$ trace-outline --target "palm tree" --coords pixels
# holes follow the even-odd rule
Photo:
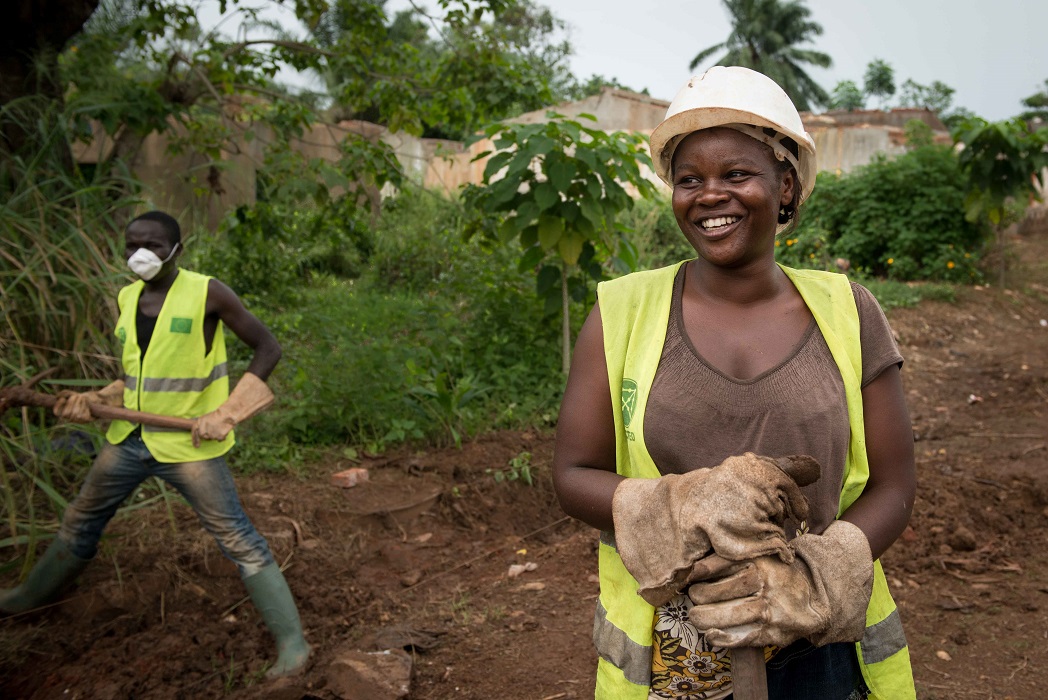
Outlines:
[[[732,20],[733,29],[727,40],[699,52],[688,66],[692,70],[714,54],[726,49],[726,53],[713,65],[737,65],[757,70],[776,81],[792,99],[799,110],[810,110],[814,107],[827,105],[831,100],[827,92],[810,77],[802,66],[806,64],[827,68],[832,65],[832,58],[823,52],[799,47],[822,33],[822,26],[810,19],[811,11],[799,0],[722,0]]]

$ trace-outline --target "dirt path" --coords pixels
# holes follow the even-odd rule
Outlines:
[[[313,466],[308,479],[257,477],[240,482],[247,509],[287,568],[315,654],[307,674],[291,682],[265,683],[261,677],[272,643],[250,604],[240,604],[244,592],[232,566],[223,559],[185,507],[138,512],[113,524],[99,558],[62,602],[39,614],[0,622],[0,696],[7,698],[334,698],[340,682],[331,664],[346,652],[405,647],[414,656],[410,700],[446,698],[555,700],[592,697],[595,655],[589,638],[597,590],[595,532],[562,517],[549,483],[552,436],[538,433],[500,433],[480,438],[458,450],[392,454],[369,463],[371,483],[345,492],[327,485],[327,475],[351,465],[334,461]],[[889,314],[907,359],[904,373],[917,440],[919,493],[911,528],[883,559],[905,622],[921,699],[1040,699],[1048,668],[1048,346],[1048,235],[1015,241],[1025,269],[1015,274],[1015,292],[988,288],[965,290],[957,304],[930,304]],[[493,477],[513,459],[529,464],[535,485]],[[509,566],[529,563],[537,568],[510,579]],[[380,698],[375,690],[356,697]]]

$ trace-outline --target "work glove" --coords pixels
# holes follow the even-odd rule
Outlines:
[[[796,557],[791,563],[774,556],[764,556],[748,562],[731,562],[714,554],[695,565],[692,574],[705,580],[688,587],[688,595],[695,604],[689,612],[689,620],[704,634],[711,645],[727,648],[743,647],[786,646],[803,637],[818,647],[829,643],[859,641],[864,633],[867,609],[872,591],[873,569],[870,546],[863,532],[853,524],[839,520],[831,524],[822,535],[804,534],[791,541]]]
[[[55,415],[63,420],[78,423],[89,423],[93,418],[89,408],[90,404],[102,404],[117,407],[123,407],[124,380],[120,379],[96,391],[83,392],[63,391],[58,393],[52,410]]]
[[[236,425],[269,407],[275,401],[275,396],[264,381],[252,373],[245,373],[225,402],[215,410],[199,417],[194,422],[191,434],[194,447],[199,447],[201,440],[222,441]]]
[[[774,554],[788,562],[793,560],[793,552],[785,538],[783,525],[788,516],[799,522],[807,519],[808,505],[797,484],[806,485],[818,479],[820,467],[812,457],[797,456],[775,459],[746,453],[731,457],[715,467],[650,479],[631,478],[623,480],[616,489],[613,499],[613,520],[617,550],[625,567],[638,582],[640,595],[652,606],[662,605],[680,593],[689,581],[693,564],[713,551],[726,559],[739,561]]]

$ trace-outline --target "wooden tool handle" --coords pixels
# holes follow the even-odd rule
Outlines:
[[[756,647],[731,649],[731,671],[733,687],[733,697],[737,700],[768,700],[768,691],[764,649]]]
[[[126,420],[133,423],[175,430],[191,431],[194,423],[193,419],[169,416],[137,411],[125,408],[93,403],[88,406],[93,417],[111,420],[116,419]],[[53,395],[32,391],[25,387],[19,386],[6,388],[1,392],[4,405],[19,406],[36,406],[52,409],[58,397]]]
[[[93,416],[110,420],[117,419],[125,420],[134,423],[156,427],[185,431],[191,431],[195,421],[191,419],[142,412],[124,408],[95,403],[88,406]]]

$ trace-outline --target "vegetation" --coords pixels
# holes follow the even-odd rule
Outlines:
[[[979,279],[978,261],[984,237],[984,228],[964,217],[966,182],[955,154],[948,146],[926,144],[892,160],[882,156],[851,174],[837,176],[821,172],[818,185],[803,211],[798,229],[778,238],[780,258],[788,264],[834,269],[838,257],[848,261],[851,269],[863,274],[903,281],[918,280],[969,282]]]
[[[285,356],[271,379],[280,407],[245,424],[233,458],[239,469],[288,469],[318,450],[379,453],[399,443],[456,444],[485,429],[555,425],[569,341],[593,300],[593,282],[631,269],[661,266],[694,255],[677,228],[667,199],[640,176],[644,144],[636,137],[599,131],[582,122],[557,117],[544,124],[497,124],[481,131],[495,142],[483,183],[451,197],[415,187],[387,146],[347,136],[335,160],[304,157],[293,144],[316,121],[352,116],[416,134],[455,136],[562,96],[582,97],[618,81],[598,76],[580,82],[564,70],[566,51],[555,18],[532,2],[441,0],[433,17],[413,11],[387,16],[384,2],[303,0],[283,3],[303,25],[297,34],[270,25],[244,2],[224,3],[232,15],[254,19],[235,40],[202,27],[190,4],[179,0],[105,0],[81,31],[45,40],[64,90],[5,96],[1,106],[0,187],[0,387],[14,385],[48,367],[58,370],[42,387],[47,391],[104,383],[118,372],[111,332],[117,289],[129,280],[121,257],[121,232],[128,215],[158,196],[128,174],[146,133],[163,129],[176,151],[200,153],[200,168],[181,174],[207,198],[223,187],[226,148],[257,147],[259,174],[255,201],[234,208],[214,227],[186,226],[186,265],[226,280],[281,339]],[[832,268],[844,257],[887,305],[912,303],[921,295],[950,296],[951,284],[976,279],[990,213],[1023,190],[998,188],[1007,176],[1015,183],[1040,154],[1029,131],[975,122],[959,136],[967,147],[960,157],[911,129],[912,152],[844,176],[823,175],[797,229],[782,237],[780,258],[789,264]],[[59,425],[44,411],[28,410],[0,415],[2,548],[24,548],[49,535],[102,438],[97,429]],[[778,27],[790,27],[783,44],[759,43],[759,59],[820,65],[819,55],[796,48],[820,32],[802,5],[782,2],[746,26],[732,41]],[[113,140],[96,167],[78,167],[70,155],[94,124]],[[292,94],[274,78],[290,66],[324,77],[324,94]],[[524,452],[492,476],[529,483],[533,473]],[[146,484],[133,504],[158,502],[174,497],[160,485]],[[232,373],[239,375],[249,362],[250,349],[231,340]],[[742,19],[771,3],[726,3]],[[807,90],[803,70],[789,80]],[[1009,174],[997,168],[1027,163]]]
[[[803,46],[822,34],[822,26],[811,19],[811,12],[801,0],[722,0],[732,21],[732,31],[726,41],[700,51],[692,60],[689,66],[692,71],[716,53],[727,51],[714,64],[728,66],[735,65],[749,68],[765,74],[777,82],[791,98],[799,110],[805,111],[831,103],[829,95],[805,70],[806,65],[829,68],[833,62],[829,55]]]
[[[560,306],[562,320],[561,356],[563,374],[568,373],[571,349],[569,300],[584,301],[587,297],[587,278],[598,280],[607,278],[601,262],[609,262],[621,273],[636,268],[636,251],[616,225],[616,214],[633,206],[633,196],[646,197],[656,192],[653,184],[641,174],[639,165],[647,160],[643,140],[636,134],[604,132],[551,112],[545,124],[498,124],[485,129],[484,136],[493,140],[494,155],[489,150],[477,155],[474,161],[491,155],[485,166],[483,184],[466,186],[463,195],[467,208],[487,216],[474,225],[492,241],[506,243],[518,241],[522,253],[519,264],[521,270],[538,270],[538,293],[546,297],[548,310]],[[596,121],[591,114],[581,117]]]
[[[850,111],[862,109],[865,103],[865,99],[861,90],[854,81],[848,80],[843,80],[838,82],[833,91],[830,99],[829,108],[835,110],[843,110]]]
[[[882,110],[887,104],[888,100],[895,94],[894,70],[888,63],[880,59],[875,59],[868,64],[864,76],[863,87],[865,95],[880,98]]]
[[[997,233],[997,244],[1000,255],[999,284],[1005,285],[1004,228],[1008,223],[1009,202],[1012,198],[1033,194],[1032,176],[1048,165],[1048,128],[1043,127],[1037,131],[1030,131],[1026,123],[1020,116],[1011,120],[991,123],[979,118],[966,119],[959,124],[954,132],[955,140],[964,146],[959,155],[959,164],[967,179],[967,195],[964,202],[967,219],[971,221],[988,221]]]
[[[1038,120],[1041,125],[1048,125],[1048,79],[1046,79],[1043,86],[1038,91],[1022,100],[1022,104],[1027,108],[1024,112],[1019,115],[1022,119],[1029,121]]]

